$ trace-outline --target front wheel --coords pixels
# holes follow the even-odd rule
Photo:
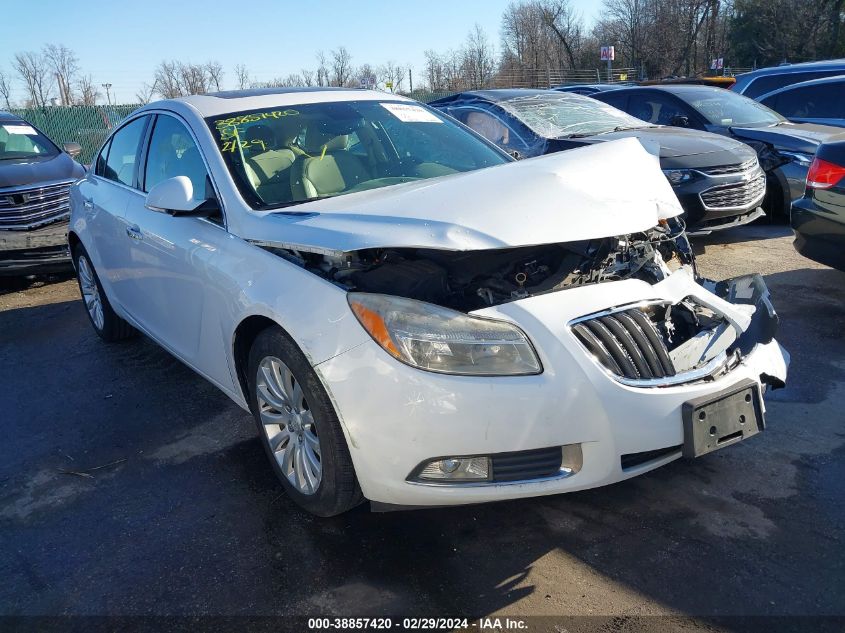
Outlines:
[[[345,512],[363,501],[344,436],[332,403],[320,381],[307,359],[290,337],[279,328],[272,327],[265,330],[258,335],[250,351],[248,369],[251,408],[259,429],[259,435],[276,474],[289,496],[300,506],[315,515],[327,517]]]
[[[90,321],[99,337],[107,342],[113,342],[129,338],[136,335],[137,331],[123,319],[114,312],[104,292],[87,252],[80,244],[73,249],[73,257],[77,274],[77,280],[84,305]]]

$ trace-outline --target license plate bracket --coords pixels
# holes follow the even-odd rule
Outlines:
[[[753,380],[747,379],[714,395],[710,395],[688,401],[682,407],[684,434],[683,454],[685,458],[692,459],[736,443],[756,434],[765,428],[765,423],[759,384]]]

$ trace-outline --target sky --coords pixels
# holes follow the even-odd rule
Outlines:
[[[111,83],[112,103],[135,103],[135,94],[145,81],[152,84],[154,69],[164,58],[199,64],[213,59],[224,65],[224,88],[236,88],[234,66],[245,64],[253,81],[265,81],[316,67],[315,53],[346,45],[355,66],[366,63],[377,66],[389,60],[412,67],[414,74],[422,78],[425,49],[442,51],[459,47],[477,22],[498,50],[501,15],[511,0],[360,0],[343,2],[339,0],[249,0],[225,3],[217,0],[144,0],[130,3],[96,0],[77,2],[54,0],[5,1],[1,2],[4,27],[0,45],[0,68],[13,75],[15,92],[12,100],[23,100],[24,91],[12,68],[13,55],[18,51],[37,50],[49,43],[66,45],[76,53],[83,74],[91,74],[96,84]],[[572,6],[592,24],[600,8],[600,0],[571,0]]]

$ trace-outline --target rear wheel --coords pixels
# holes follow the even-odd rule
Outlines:
[[[363,501],[344,436],[332,403],[308,360],[291,339],[280,328],[272,327],[259,333],[249,353],[248,370],[251,408],[259,430],[259,435],[276,474],[290,497],[301,507],[318,516],[331,516],[345,512]]]
[[[73,256],[77,273],[77,279],[83,302],[92,325],[100,338],[107,342],[113,342],[129,338],[137,334],[136,330],[114,312],[103,290],[86,250],[80,244],[74,248]]]

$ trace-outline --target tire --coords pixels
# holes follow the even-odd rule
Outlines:
[[[88,254],[82,245],[78,244],[73,250],[72,255],[78,284],[86,312],[95,331],[104,342],[116,342],[137,336],[137,330],[115,313],[108,300]]]
[[[346,441],[333,405],[325,389],[305,356],[289,336],[278,327],[270,327],[259,333],[250,350],[247,371],[251,411],[258,427],[259,435],[274,471],[291,499],[301,507],[314,515],[328,517],[340,514],[362,503],[364,499],[357,481]]]

